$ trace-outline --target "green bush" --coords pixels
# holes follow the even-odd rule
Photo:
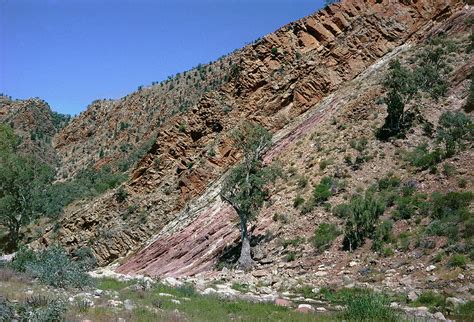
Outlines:
[[[445,57],[451,52],[456,50],[456,46],[444,36],[439,36],[429,40],[427,44],[417,56],[417,66],[414,71],[414,78],[419,89],[430,94],[435,99],[446,95],[448,89],[447,74],[451,71]]]
[[[437,131],[437,140],[444,145],[446,156],[451,157],[456,153],[466,148],[467,144],[472,142],[474,138],[474,126],[470,117],[470,116],[461,111],[453,112],[448,111],[442,114],[439,120],[439,125]]]
[[[15,256],[13,260],[10,264],[11,268],[19,272],[25,272],[28,264],[36,260],[36,256],[35,253],[31,250],[25,247],[21,247],[15,254]]]
[[[403,232],[399,234],[398,239],[398,249],[402,250],[403,251],[408,251],[410,246],[410,234],[407,232]]]
[[[375,231],[373,239],[373,243],[372,248],[377,251],[381,251],[383,248],[384,244],[390,242],[392,239],[392,233],[393,223],[390,221],[384,221],[380,223],[379,224]]]
[[[11,264],[12,268],[25,273],[35,278],[38,278],[40,282],[55,287],[66,288],[70,287],[75,288],[82,288],[92,284],[92,279],[87,275],[85,270],[88,266],[89,262],[85,263],[78,261],[73,261],[65,252],[62,248],[53,246],[36,253],[27,250],[23,250],[19,257],[15,257]]]
[[[444,296],[431,291],[426,291],[428,292],[424,292],[411,304],[414,306],[425,306],[431,308],[436,308],[437,310],[444,311],[445,304],[445,300]]]
[[[63,321],[68,308],[67,302],[61,298],[37,297],[33,297],[31,298],[27,298],[25,302],[20,304],[17,310],[18,315],[20,316],[20,320],[37,321]]]
[[[444,195],[440,193],[433,193],[431,198],[432,210],[432,216],[439,219],[449,217],[456,217],[460,220],[465,220],[469,219],[470,214],[468,208],[471,202],[474,198],[474,193],[470,192],[449,192]]]
[[[122,186],[118,188],[115,194],[115,198],[117,202],[121,203],[125,201],[128,196],[128,192]]]
[[[474,301],[471,300],[464,304],[462,304],[458,307],[457,311],[457,315],[462,318],[465,318],[466,322],[474,316]]]
[[[351,208],[349,204],[341,204],[334,206],[332,209],[332,213],[339,218],[346,219],[344,218],[348,218],[351,213]]]
[[[383,200],[372,192],[368,191],[364,196],[357,196],[353,197],[350,203],[350,213],[345,225],[345,232],[343,244],[343,248],[351,251],[357,248],[363,244],[365,238],[372,237],[375,230],[378,219],[384,212],[386,206]]]
[[[324,177],[321,181],[315,188],[313,192],[313,197],[316,204],[321,204],[326,201],[331,197],[333,184],[334,183],[333,178],[329,177]]]
[[[421,170],[425,170],[434,167],[443,160],[443,155],[442,151],[438,148],[434,149],[435,150],[430,151],[427,144],[420,144],[413,151],[406,153],[406,160],[413,166]]]
[[[293,201],[293,207],[296,208],[297,208],[304,204],[305,200],[302,196],[298,195],[297,195]]]
[[[371,293],[349,298],[347,305],[347,307],[343,313],[343,318],[352,321],[394,321],[392,322],[400,321],[400,318],[393,309],[389,308],[389,300],[385,297],[381,295]]]
[[[312,240],[315,247],[319,252],[323,251],[329,248],[334,240],[335,240],[340,233],[336,225],[332,224],[322,223],[315,231],[314,235]]]
[[[450,258],[449,262],[449,266],[452,267],[459,267],[463,268],[466,266],[467,262],[466,258],[464,255],[460,254],[455,254]]]
[[[7,300],[4,297],[0,296],[0,321],[14,321],[15,311],[12,304]]]

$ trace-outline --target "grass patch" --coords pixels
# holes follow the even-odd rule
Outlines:
[[[411,305],[416,307],[419,306],[425,306],[433,310],[434,309],[442,311],[444,311],[445,305],[445,299],[443,295],[435,293],[431,291],[429,291],[421,294]]]
[[[370,294],[364,294],[360,296],[349,298],[346,309],[343,313],[343,318],[353,321],[400,321],[400,318],[396,312],[389,307],[389,300],[388,298],[378,294],[368,293]]]

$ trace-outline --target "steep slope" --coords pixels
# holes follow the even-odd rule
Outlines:
[[[472,299],[473,266],[469,264],[453,265],[453,258],[472,256],[472,229],[451,223],[440,231],[433,231],[440,222],[418,209],[410,209],[405,217],[398,215],[404,204],[397,201],[386,210],[381,220],[393,223],[392,236],[383,250],[373,251],[373,240],[367,240],[362,247],[353,252],[342,251],[343,235],[339,235],[327,251],[318,251],[314,245],[315,228],[324,223],[333,223],[343,232],[345,218],[337,215],[336,208],[350,200],[351,195],[358,194],[387,178],[398,178],[403,187],[414,187],[417,194],[468,192],[473,190],[474,159],[472,140],[464,151],[437,164],[434,168],[421,170],[410,163],[408,153],[426,141],[431,147],[436,145],[436,137],[426,132],[429,123],[436,130],[443,112],[463,110],[470,90],[469,75],[474,71],[473,54],[466,52],[471,32],[469,22],[474,16],[473,7],[465,7],[431,27],[420,41],[402,45],[379,60],[352,81],[346,83],[274,135],[275,145],[266,153],[265,162],[278,161],[285,170],[286,177],[272,186],[271,197],[253,228],[253,255],[258,264],[255,270],[247,273],[225,270],[218,272],[212,269],[229,265],[238,250],[239,235],[236,214],[218,197],[219,179],[210,185],[200,197],[194,200],[148,242],[147,246],[123,260],[117,270],[121,273],[179,277],[196,276],[185,280],[197,283],[218,281],[245,286],[257,294],[275,293],[307,287],[365,286],[385,291],[411,295],[412,300],[427,290],[468,301]],[[383,124],[386,113],[384,104],[379,101],[384,94],[380,84],[391,60],[398,59],[406,66],[415,67],[416,59],[427,45],[426,41],[443,32],[456,46],[456,50],[446,57],[452,70],[448,76],[449,89],[446,97],[434,99],[428,95],[421,95],[407,109],[419,111],[421,121],[403,138],[387,142],[376,140],[373,132]],[[306,209],[304,205],[295,204],[295,199],[311,200],[314,188],[325,177],[331,177],[338,182],[328,203]],[[461,195],[456,195],[455,202],[461,202]],[[454,208],[448,212],[454,215]]]
[[[140,86],[137,91],[117,100],[97,100],[91,103],[85,112],[83,112],[55,137],[53,143],[62,161],[62,166],[58,175],[63,178],[71,178],[81,170],[90,167],[99,168],[107,164],[121,171],[125,171],[136,162],[154,140],[163,123],[177,113],[183,112],[196,104],[202,95],[217,88],[229,78],[229,73],[232,69],[233,59],[227,56],[210,65],[200,65],[189,71],[175,75],[160,83],[156,82],[149,86]]]
[[[71,207],[62,220],[60,229],[51,230],[39,241],[42,245],[58,242],[71,249],[89,245],[101,264],[106,264],[138,248],[151,236],[163,230],[163,234],[184,229],[196,216],[193,199],[204,201],[199,207],[211,207],[205,195],[207,187],[218,184],[219,177],[240,158],[226,135],[244,118],[256,120],[275,132],[318,103],[327,95],[354,78],[386,54],[409,40],[415,40],[460,9],[460,1],[434,1],[419,1],[413,4],[389,1],[347,1],[333,5],[315,14],[286,26],[229,57],[238,66],[229,71],[230,79],[219,88],[204,95],[195,106],[179,115],[171,116],[158,128],[151,123],[149,131],[157,131],[157,140],[146,157],[139,163],[125,187],[126,198],[109,193],[91,202]],[[212,259],[222,251],[223,243],[204,251]],[[68,146],[74,146],[74,136],[63,134],[56,146],[61,149],[59,142],[68,142]],[[83,124],[94,121],[93,107],[85,115]],[[221,223],[226,222],[224,212],[218,206],[215,213]],[[87,142],[96,140],[89,129],[87,136],[91,137]],[[195,272],[211,265],[207,262]],[[98,131],[97,138],[108,136]],[[104,113],[100,118],[104,120],[108,114]],[[89,159],[85,158],[78,163],[85,163]],[[124,113],[136,114],[119,109]],[[73,126],[64,132],[72,131]]]
[[[57,166],[59,162],[58,156],[51,143],[53,138],[69,121],[69,116],[54,113],[46,102],[37,98],[24,100],[13,100],[5,96],[0,96],[0,123],[9,124],[22,139],[21,149],[26,153],[33,154],[41,160],[51,165]]]

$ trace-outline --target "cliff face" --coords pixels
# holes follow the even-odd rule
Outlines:
[[[139,249],[148,241],[149,246],[130,259],[120,270],[126,272],[145,272],[151,274],[192,274],[209,268],[225,247],[234,242],[238,233],[229,223],[235,214],[217,198],[219,181],[223,173],[240,158],[226,135],[243,119],[253,119],[275,133],[275,142],[284,137],[301,117],[312,119],[305,127],[315,127],[319,120],[334,112],[345,99],[331,103],[323,99],[360,74],[393,50],[410,41],[415,42],[461,8],[461,3],[455,0],[395,1],[365,1],[359,0],[341,2],[286,26],[224,59],[222,82],[213,91],[193,93],[189,109],[175,116],[176,105],[160,108],[157,113],[149,111],[161,98],[167,102],[171,99],[183,100],[188,94],[183,90],[160,96],[154,87],[142,90],[118,102],[100,102],[93,105],[57,137],[55,144],[66,165],[65,173],[71,174],[86,163],[97,160],[98,148],[120,144],[134,131],[139,131],[138,142],[156,133],[157,137],[152,148],[131,173],[130,179],[124,187],[127,193],[126,201],[119,201],[112,192],[92,201],[70,207],[62,220],[60,229],[48,232],[38,243],[45,245],[58,242],[70,249],[89,245],[102,265]],[[111,136],[121,122],[129,122],[115,137]],[[83,146],[88,147],[90,156],[76,150]],[[270,153],[272,157],[279,154],[281,148]],[[217,62],[207,67],[215,71]],[[111,152],[107,156],[112,159],[118,155]],[[195,246],[193,252],[188,251],[191,244]]]

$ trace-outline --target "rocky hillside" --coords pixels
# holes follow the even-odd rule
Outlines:
[[[9,124],[22,139],[21,149],[26,153],[32,154],[48,164],[56,166],[59,164],[59,159],[55,150],[52,145],[52,139],[69,121],[70,117],[53,112],[48,104],[44,101],[38,98],[23,100],[13,100],[6,96],[0,96],[0,123]]]
[[[191,97],[183,96],[185,85],[171,89],[172,81],[163,96],[155,95],[161,85],[145,88],[117,102],[97,102],[62,132],[54,142],[62,158],[66,176],[90,162],[99,162],[101,151],[111,159],[117,159],[120,153],[107,149],[127,143],[139,144],[156,133],[157,138],[148,153],[133,170],[130,179],[117,193],[111,192],[91,201],[69,207],[59,225],[49,230],[38,243],[44,245],[58,242],[72,250],[85,246],[91,247],[100,264],[104,265],[138,250],[147,242],[151,245],[121,267],[122,271],[180,275],[200,272],[213,266],[226,246],[233,246],[239,231],[230,223],[234,215],[217,197],[220,176],[240,158],[227,135],[243,119],[255,120],[274,132],[275,147],[269,154],[268,160],[287,154],[292,144],[325,119],[350,107],[357,108],[366,101],[357,95],[375,98],[381,90],[377,87],[362,90],[363,80],[373,70],[378,70],[388,58],[443,28],[452,32],[463,29],[472,8],[463,8],[462,2],[438,0],[412,3],[385,1],[343,1],[286,26],[226,58],[221,76],[213,89],[204,94],[196,91]],[[188,98],[188,109],[174,115],[177,106],[169,103],[174,99],[179,101]],[[372,113],[363,111],[357,124],[368,129],[367,119]],[[207,70],[216,71],[221,61],[207,66]],[[210,86],[211,78],[204,77],[200,86]],[[308,164],[298,164],[297,171],[305,172]],[[314,142],[305,147],[306,151],[314,150]],[[314,156],[310,164],[317,164],[321,161]],[[280,195],[280,200],[291,200],[287,195]],[[334,136],[341,130],[328,129]],[[315,228],[298,219],[299,224]],[[149,113],[155,106],[157,113]],[[333,100],[337,92],[340,99]]]
[[[166,81],[153,83],[149,86],[140,86],[137,91],[117,100],[97,100],[93,102],[60,133],[54,139],[54,146],[62,161],[62,165],[59,176],[63,178],[71,178],[81,170],[90,167],[99,168],[105,165],[109,165],[119,171],[126,171],[138,161],[154,141],[163,124],[175,114],[184,112],[193,107],[204,94],[218,88],[230,78],[234,67],[235,57],[226,56],[221,58],[213,64],[199,65],[192,70],[169,77]]]

